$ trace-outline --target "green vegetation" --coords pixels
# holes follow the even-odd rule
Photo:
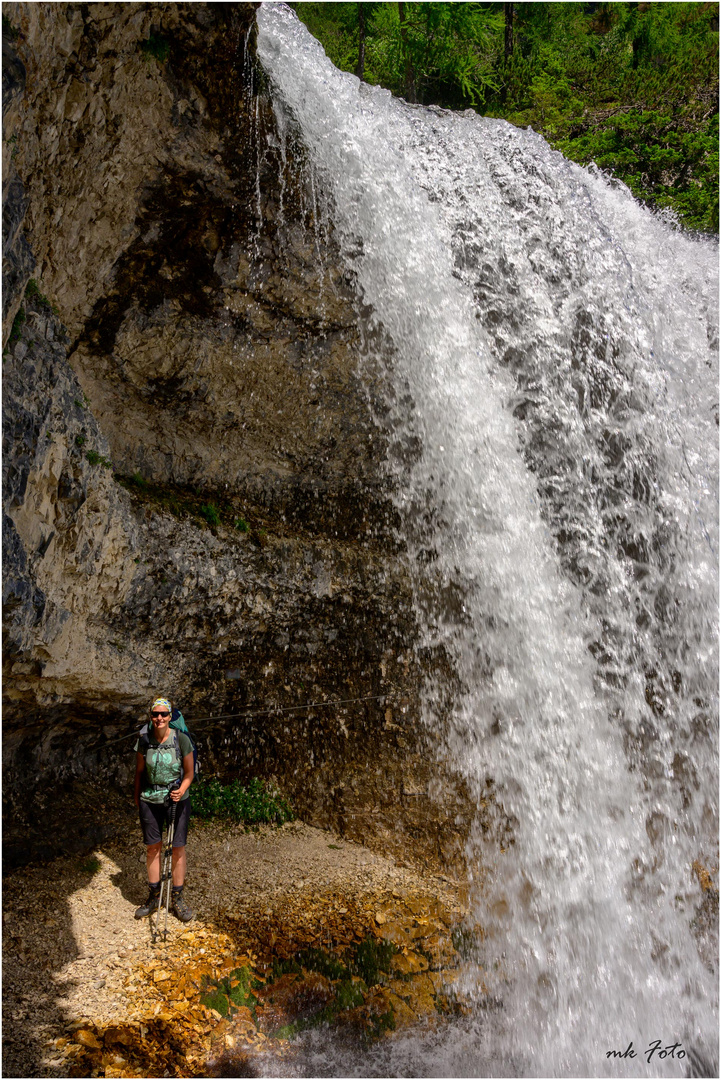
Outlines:
[[[144,478],[138,471],[131,476],[115,474],[116,480],[130,492],[144,501],[158,505],[180,520],[191,518],[197,522],[215,528],[221,525],[242,533],[247,533],[255,540],[259,540],[259,534],[244,517],[238,517],[238,507],[221,494],[215,494],[212,499],[207,498],[210,493],[202,493],[194,489],[182,489],[152,482]]]
[[[16,41],[19,35],[18,29],[14,27],[7,15],[3,12],[2,17],[2,33],[12,41]]]
[[[224,978],[215,984],[210,984],[204,976],[205,992],[201,994],[200,1000],[201,1004],[214,1009],[224,1017],[232,1017],[234,1010],[243,1007],[249,1008],[254,1016],[257,1000],[252,991],[261,985],[252,972],[248,967],[244,966],[232,971]]]
[[[237,780],[228,785],[222,785],[216,778],[198,777],[190,788],[192,811],[195,816],[203,819],[225,818],[251,826],[262,824],[281,824],[294,818],[291,806],[273,788],[257,777],[251,780],[246,789]]]
[[[20,337],[22,331],[22,327],[26,320],[26,313],[24,307],[21,305],[13,321],[9,338],[8,343],[10,345],[16,342]]]
[[[391,960],[398,950],[396,946],[391,943],[368,937],[361,942],[354,945],[339,958],[319,948],[310,948],[297,953],[292,960],[277,960],[273,967],[273,977],[277,978],[283,974],[291,972],[299,974],[304,970],[318,972],[333,981],[352,981],[354,976],[362,981],[353,985],[360,986],[363,992],[370,986],[378,984],[383,976],[390,973]]]
[[[96,855],[92,855],[84,859],[80,864],[80,868],[82,872],[93,876],[100,870],[102,865],[100,860]]]
[[[690,228],[718,232],[718,4],[706,3],[430,3],[296,3],[292,5],[338,67],[361,75],[367,82],[381,85],[411,101],[457,109],[468,108],[537,130],[565,155],[584,165],[593,161],[625,182],[636,196],[653,206],[670,208]]]
[[[86,455],[86,458],[90,465],[100,465],[111,470],[112,466],[112,461],[94,450],[89,450]]]
[[[165,63],[168,58],[170,50],[169,42],[166,38],[159,34],[151,33],[149,37],[140,43],[140,50],[145,60],[154,59],[161,63]]]
[[[272,970],[272,980],[277,979],[288,972],[302,975],[307,972],[319,973],[333,983],[335,997],[326,1005],[311,1016],[281,1027],[274,1032],[275,1037],[288,1039],[309,1028],[333,1022],[340,1012],[361,1006],[369,987],[376,985],[390,974],[390,962],[397,949],[394,945],[369,937],[344,952],[341,958],[319,948],[312,948],[301,951],[289,960],[276,960]],[[381,1017],[368,1019],[370,1037],[376,1037],[395,1027],[394,1015],[390,1012]]]
[[[336,1020],[340,1013],[362,1006],[369,987],[390,978],[390,962],[397,949],[391,944],[368,938],[361,943],[353,945],[345,950],[340,957],[321,948],[309,948],[299,952],[289,959],[275,959],[268,981],[269,999],[273,1001],[272,984],[285,975],[293,973],[300,977],[299,988],[302,997],[303,980],[310,973],[317,973],[330,981],[334,997],[309,1015],[275,1029],[273,1037],[289,1039],[303,1031]],[[240,967],[221,980],[212,980],[204,975],[201,1003],[216,1010],[221,1016],[232,1018],[235,1009],[244,1006],[250,1009],[255,1018],[258,1001],[255,993],[261,984],[247,967]],[[394,1014],[390,1011],[379,1017],[368,1017],[367,1035],[374,1038],[395,1027]]]
[[[217,526],[221,523],[220,513],[214,503],[211,502],[207,504],[201,505],[200,510],[201,515],[210,526]]]
[[[78,434],[75,438],[75,444],[78,448],[82,448],[86,441],[86,436],[83,434]]]
[[[374,938],[368,937],[356,947],[354,957],[351,962],[352,973],[360,976],[367,985],[375,985],[380,981],[381,973],[389,973],[391,960],[397,951],[396,946],[389,942],[380,941]]]
[[[58,310],[44,294],[42,293],[36,280],[32,278],[28,281],[25,291],[26,298],[35,302],[37,306],[45,310],[54,314],[58,314]]]

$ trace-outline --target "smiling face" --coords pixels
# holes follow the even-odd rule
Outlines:
[[[172,713],[168,701],[156,701],[151,708],[151,719],[154,735],[157,742],[163,742],[167,736]]]

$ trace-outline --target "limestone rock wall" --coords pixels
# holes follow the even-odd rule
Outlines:
[[[168,693],[197,724],[206,769],[225,777],[272,776],[308,820],[403,853],[411,836],[416,855],[447,864],[459,858],[472,809],[418,730],[418,687],[429,658],[419,659],[409,586],[395,545],[395,520],[384,477],[383,372],[370,366],[361,346],[361,304],[334,245],[331,208],[319,201],[299,134],[278,125],[254,56],[254,4],[75,4],[4,4],[3,276],[4,716],[6,835],[14,859],[30,848],[49,806],[70,805],[73,835],[98,838],[77,819],[78,786],[100,780],[122,803],[133,761],[131,734],[153,694]],[[343,706],[287,709],[341,699]]]

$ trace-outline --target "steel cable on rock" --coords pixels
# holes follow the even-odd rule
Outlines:
[[[389,695],[384,694],[380,695],[372,695],[356,698],[317,702],[294,706],[278,706],[262,709],[248,707],[237,713],[223,714],[197,718],[190,721],[184,717],[186,724],[191,723],[193,727],[214,720],[251,718],[267,715],[274,715],[316,708],[337,706],[368,701],[378,701],[385,700]],[[107,747],[137,736],[139,731],[133,731],[128,734],[104,743],[100,749]]]

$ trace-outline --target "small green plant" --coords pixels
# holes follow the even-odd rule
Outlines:
[[[238,531],[245,533],[247,533],[250,531],[250,527],[248,523],[245,519],[241,517],[236,519],[234,523],[234,528]]]
[[[91,875],[95,875],[100,870],[102,865],[100,859],[95,855],[91,855],[81,862],[80,867],[81,871]]]
[[[12,41],[16,41],[19,35],[18,29],[14,27],[7,15],[3,13],[2,16],[2,33]]]
[[[200,510],[200,514],[209,525],[214,526],[219,525],[221,520],[219,510],[212,501],[210,503],[201,505]]]
[[[261,984],[249,968],[245,966],[232,970],[226,977],[216,982],[211,982],[207,976],[203,977],[203,992],[200,997],[200,1003],[209,1008],[215,1009],[223,1017],[232,1017],[234,1010],[244,1007],[249,1009],[254,1016],[257,1003],[253,990],[258,988]]]
[[[25,294],[26,298],[32,300],[39,306],[46,311],[58,315],[59,312],[56,306],[50,301],[46,295],[42,293],[36,280],[31,278],[28,282],[26,287]]]
[[[74,401],[74,405],[79,408],[85,410],[86,406],[83,401],[75,397]]]
[[[21,305],[13,321],[9,338],[9,344],[15,343],[20,337],[22,331],[22,327],[26,320],[26,313],[24,307]]]
[[[375,985],[380,981],[380,973],[389,973],[391,960],[394,954],[398,951],[396,946],[392,943],[379,941],[369,936],[357,946],[354,959],[350,966],[353,973],[359,975],[368,986]]]
[[[83,434],[78,434],[75,438],[75,445],[80,448],[82,448],[86,441],[86,436]]]
[[[97,451],[92,450],[87,452],[86,457],[87,461],[93,466],[100,465],[106,468],[112,468],[112,461],[97,452]]]
[[[379,1038],[386,1032],[395,1030],[396,1022],[392,1010],[378,1016],[372,1016],[370,1019],[370,1033],[372,1037]]]
[[[168,58],[170,50],[169,41],[161,35],[155,33],[151,33],[148,38],[140,43],[140,50],[143,56],[147,60],[154,59],[161,63],[165,63]]]
[[[354,983],[347,979],[340,982],[336,989],[336,997],[338,1005],[341,1010],[349,1009],[357,1007],[363,1004],[363,993],[368,990],[364,983]]]
[[[217,817],[226,818],[252,826],[265,823],[280,824],[294,818],[291,806],[272,788],[259,778],[252,778],[246,789],[237,780],[228,785],[222,785],[217,779],[200,777],[191,786],[191,799],[193,814],[200,818],[208,819]]]
[[[299,965],[307,970],[316,972],[333,981],[340,980],[350,981],[351,973],[346,965],[331,954],[320,948],[311,948],[298,953],[295,959]]]

